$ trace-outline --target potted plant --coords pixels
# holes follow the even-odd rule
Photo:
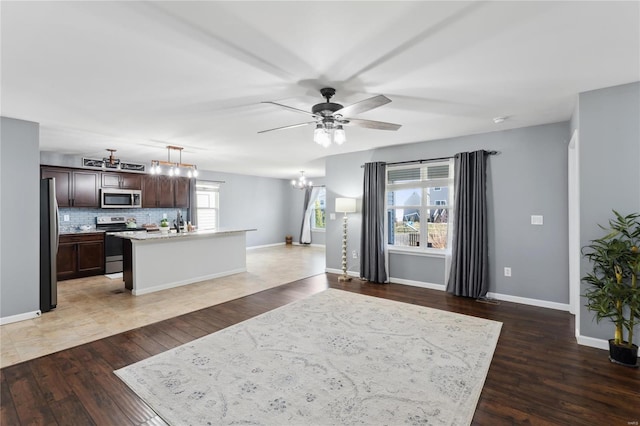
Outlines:
[[[160,232],[164,234],[169,232],[169,226],[168,219],[164,218],[162,218],[160,224]]]
[[[637,367],[638,346],[633,343],[634,328],[640,319],[640,289],[638,285],[638,275],[640,275],[640,214],[636,213],[623,216],[614,210],[615,218],[609,220],[609,228],[599,226],[608,233],[604,236],[593,241],[582,249],[584,257],[592,263],[592,270],[582,280],[589,285],[584,295],[587,300],[586,308],[594,312],[597,323],[606,318],[613,322],[615,326],[614,338],[609,340],[610,361],[628,366]]]

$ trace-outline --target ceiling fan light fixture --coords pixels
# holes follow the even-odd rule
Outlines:
[[[359,114],[387,104],[392,101],[384,95],[377,95],[344,107],[343,105],[330,101],[337,91],[333,88],[325,87],[319,91],[326,101],[312,106],[311,112],[270,101],[262,102],[271,104],[307,115],[311,115],[315,121],[290,125],[261,131],[259,133],[295,128],[308,125],[315,124],[313,141],[326,148],[333,144],[340,145],[346,143],[346,136],[343,126],[347,124],[379,130],[398,130],[402,125],[385,122],[362,119],[348,118],[355,114]]]
[[[326,148],[331,145],[331,134],[330,130],[326,128],[323,124],[319,123],[316,127],[314,134],[314,141],[322,146]]]
[[[346,140],[346,135],[342,125],[338,124],[335,129],[334,132],[334,142],[338,145],[342,145]]]

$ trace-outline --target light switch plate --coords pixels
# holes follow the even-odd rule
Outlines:
[[[330,220],[335,220],[336,216],[335,213],[330,213]]]
[[[543,216],[541,215],[532,215],[531,218],[531,224],[534,225],[543,225]]]

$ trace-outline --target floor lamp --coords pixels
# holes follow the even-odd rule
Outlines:
[[[347,274],[347,219],[348,221],[347,213],[352,213],[356,212],[356,200],[351,198],[336,198],[335,211],[338,213],[344,213],[343,222],[342,254],[342,275],[337,279],[340,281],[350,281],[351,279]]]

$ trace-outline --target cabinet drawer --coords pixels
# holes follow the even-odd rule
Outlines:
[[[104,239],[104,233],[99,233],[74,234],[62,234],[59,239],[60,243],[89,242],[102,242]]]

